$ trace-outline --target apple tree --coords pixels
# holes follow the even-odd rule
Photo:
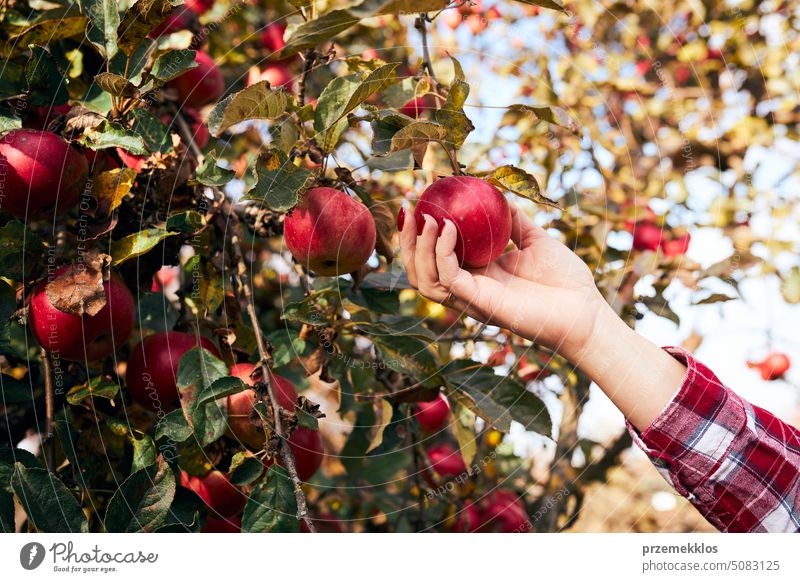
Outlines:
[[[580,438],[578,428],[592,382],[571,364],[541,346],[423,299],[410,287],[397,255],[397,221],[432,184],[441,191],[438,205],[480,188],[498,208],[460,227],[475,246],[461,250],[463,260],[503,251],[509,237],[473,243],[488,232],[502,231],[511,202],[571,247],[591,268],[607,300],[632,326],[648,312],[680,322],[664,291],[673,283],[689,288],[697,306],[734,300],[745,277],[779,276],[786,302],[800,302],[800,270],[780,229],[798,213],[793,166],[764,193],[752,179],[763,160],[757,152],[793,144],[799,104],[790,81],[798,54],[790,3],[647,2],[411,0],[241,0],[11,0],[0,7],[0,310],[1,383],[0,520],[3,531],[289,531],[559,531],[578,520],[587,485],[603,480],[632,442],[627,432],[607,444]],[[713,230],[729,244],[729,256],[709,266],[686,257],[696,228]],[[514,425],[538,436],[548,454],[533,460],[515,455],[506,436]],[[775,225],[773,238],[750,226],[766,216]],[[717,194],[705,206],[690,194],[705,186]]]

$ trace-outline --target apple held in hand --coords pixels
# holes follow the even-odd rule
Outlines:
[[[31,330],[39,343],[46,351],[59,358],[76,361],[93,361],[101,359],[115,352],[129,339],[133,328],[135,316],[135,303],[129,290],[121,278],[113,274],[110,279],[102,283],[107,303],[94,315],[85,314],[77,315],[59,310],[51,301],[47,294],[47,281],[40,282],[35,288],[31,296],[30,311]],[[55,271],[55,278],[61,275],[74,266],[65,266]]]
[[[445,394],[439,393],[435,399],[429,402],[420,402],[416,404],[416,410],[414,415],[422,430],[429,433],[435,432],[442,428],[447,424],[450,414],[450,406]]]
[[[265,445],[265,434],[262,428],[253,422],[253,407],[257,402],[258,396],[254,390],[245,390],[228,397],[227,404],[229,429],[235,438],[253,449],[262,449]],[[324,454],[322,439],[319,432],[305,427],[297,426],[289,437],[289,444],[295,458],[298,475],[302,481],[308,481],[321,465]],[[279,405],[290,413],[296,409],[297,394],[291,382],[282,376],[271,374],[271,380]],[[239,363],[231,367],[230,373],[249,385],[254,385],[255,381],[251,375],[256,366],[249,363]],[[273,464],[269,461],[266,466]]]
[[[286,218],[284,225],[284,241],[297,261],[318,275],[331,276],[343,275],[358,270],[369,258],[376,244],[376,228],[374,220],[366,206],[341,191],[326,187],[310,189]]]
[[[0,139],[0,165],[3,169],[3,186],[0,192],[0,208],[20,218],[58,215],[69,211],[78,201],[88,175],[88,162],[82,154],[54,133],[28,129],[17,129],[8,133]]]
[[[225,82],[221,71],[213,59],[207,52],[197,51],[195,57],[198,66],[190,69],[178,77],[169,81],[167,85],[177,91],[179,100],[185,107],[199,108],[207,104],[218,101],[225,91]]]
[[[478,178],[467,176],[453,176],[438,180],[426,189],[420,198],[415,210],[415,218],[420,234],[425,223],[423,215],[430,215],[438,222],[440,230],[444,225],[444,219],[451,220],[456,227],[458,234],[455,251],[461,265],[466,268],[477,268],[484,267],[501,255],[509,241],[512,225],[510,206],[501,192],[496,187]]]
[[[174,409],[179,401],[180,395],[177,386],[177,372],[181,357],[191,349],[198,346],[206,349],[219,358],[220,353],[214,343],[208,338],[182,332],[171,331],[157,333],[146,337],[133,349],[129,360],[126,375],[127,388],[136,402],[153,411]]]
[[[760,362],[747,362],[748,367],[758,369],[763,380],[768,381],[776,380],[782,378],[791,367],[791,362],[788,356],[782,352],[775,351],[770,353]]]

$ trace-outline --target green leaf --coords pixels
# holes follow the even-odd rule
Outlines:
[[[12,324],[10,319],[17,308],[16,293],[14,287],[5,281],[0,280],[0,354],[6,354],[12,349],[11,342],[11,338]],[[20,389],[16,388],[9,388],[11,394],[21,394]],[[3,265],[2,254],[2,239],[0,239],[0,265]],[[5,384],[2,392],[5,394]]]
[[[157,528],[156,532],[161,533],[177,533],[196,532],[200,531],[202,524],[201,516],[207,507],[200,497],[190,490],[178,486],[174,499],[162,524]]]
[[[257,182],[253,189],[244,196],[242,200],[256,200],[273,210],[280,212],[286,211],[296,205],[300,195],[306,188],[309,181],[312,177],[312,173],[291,163],[285,153],[276,149],[271,149],[260,155],[256,161],[254,170],[257,178]]]
[[[262,81],[229,96],[217,104],[210,113],[208,122],[210,134],[217,138],[230,127],[244,121],[256,119],[274,119],[282,115],[287,111],[291,97],[283,88],[271,89],[268,81]]]
[[[575,135],[580,135],[580,125],[565,111],[559,107],[541,106],[535,106],[523,104],[515,104],[508,107],[509,111],[524,113],[531,113],[537,118],[551,124],[566,128]]]
[[[153,249],[157,244],[166,238],[178,233],[168,231],[164,228],[148,228],[127,236],[119,240],[112,242],[111,247],[112,265],[115,266],[122,264],[128,260],[142,255]]]
[[[157,116],[142,108],[136,108],[127,116],[131,124],[131,128],[133,132],[142,138],[144,144],[148,151],[153,152],[158,152],[164,154],[171,152],[173,148],[170,130]]]
[[[247,502],[242,519],[242,531],[254,533],[259,532],[288,533],[298,532],[300,524],[296,517],[297,506],[292,483],[284,469],[276,464],[269,466],[264,481],[255,488]]]
[[[38,460],[30,453],[24,449],[12,448],[3,444],[0,448],[0,533],[15,533],[15,505],[11,481],[14,471],[16,462],[21,462],[26,468],[40,468]]]
[[[59,40],[83,35],[88,21],[86,17],[80,14],[75,5],[65,7],[47,11],[39,15],[33,23],[9,38],[12,47],[23,50],[31,45],[46,45],[55,46]]]
[[[510,165],[506,165],[498,168],[486,176],[487,181],[502,189],[509,191],[516,195],[544,205],[559,208],[561,207],[555,201],[551,200],[542,194],[537,179],[523,170]]]
[[[385,110],[379,112],[378,118],[371,122],[373,133],[372,149],[374,155],[385,155],[390,153],[393,139],[398,132],[413,122],[411,118],[396,112]]]
[[[103,376],[98,376],[81,385],[74,386],[66,395],[67,402],[74,405],[78,404],[88,398],[98,397],[113,401],[120,389],[119,385],[115,382],[113,382]]]
[[[149,61],[151,55],[156,48],[157,43],[154,39],[146,38],[138,45],[132,56],[128,57],[124,52],[118,52],[109,64],[109,71],[125,77],[135,85],[140,85],[142,80],[142,73]]]
[[[22,119],[13,114],[7,114],[3,112],[0,112],[0,135],[4,134],[14,129],[22,128]]]
[[[0,228],[0,271],[4,277],[16,280],[22,280],[30,274],[33,267],[45,251],[44,243],[41,237],[32,231],[23,223],[14,218]]]
[[[469,133],[474,130],[474,126],[464,111],[464,105],[469,95],[470,89],[469,85],[466,81],[464,73],[460,64],[455,58],[451,57],[454,68],[454,77],[451,83],[446,101],[442,108],[434,113],[435,120],[446,127],[448,132],[448,142],[457,148],[461,147]]]
[[[306,341],[299,337],[298,332],[290,328],[280,328],[268,334],[266,338],[272,347],[272,355],[274,367],[280,367],[285,366],[294,361],[300,356],[304,354],[308,345]]]
[[[440,124],[428,121],[415,121],[402,128],[394,134],[391,141],[390,152],[395,152],[406,149],[410,149],[418,165],[421,166],[427,147],[430,142],[440,143],[443,147],[448,136],[447,128]]]
[[[166,222],[166,229],[171,232],[180,232],[188,234],[194,234],[206,225],[206,221],[204,215],[194,209],[181,212],[170,215]]]
[[[187,71],[198,66],[198,64],[195,59],[196,51],[192,50],[173,50],[159,56],[154,62],[150,72],[151,75],[164,83],[181,75]]]
[[[86,36],[98,49],[107,60],[112,59],[118,51],[117,42],[117,28],[120,24],[119,5],[118,0],[80,0],[80,5],[84,13],[89,19],[90,23],[86,32]]]
[[[27,82],[25,78],[25,67],[9,60],[5,60],[0,68],[0,98],[5,98],[10,97],[24,93],[27,89]]]
[[[66,75],[62,73],[55,59],[46,48],[33,45],[31,49],[31,56],[26,65],[25,76],[28,87],[28,100],[31,106],[48,107],[67,103],[69,96],[66,86],[67,82]]]
[[[544,402],[520,384],[509,377],[496,375],[491,368],[470,360],[455,360],[448,363],[441,372],[449,387],[448,396],[453,398],[460,404],[470,409],[492,426],[504,432],[509,431],[511,419],[521,423],[527,430],[550,436],[552,429],[551,419]]]
[[[164,294],[160,292],[153,292],[151,293],[140,293],[137,298],[138,299],[137,308],[137,322],[144,327],[154,331],[168,331],[173,329],[179,316],[178,312],[166,298]]]
[[[172,10],[169,0],[139,0],[128,9],[117,28],[118,42],[119,49],[129,56],[133,54],[140,42],[159,24],[165,20]]]
[[[334,149],[342,132],[348,127],[346,116],[353,111],[373,94],[400,80],[396,73],[399,63],[392,63],[380,67],[370,72],[363,79],[359,74],[336,78],[326,86],[319,98],[315,112],[314,125],[315,129],[323,138],[317,140],[320,147],[325,151],[330,151]]]
[[[248,451],[243,452],[238,452],[233,456],[228,473],[229,479],[233,485],[240,486],[245,486],[251,484],[261,476],[264,471],[264,463]]]
[[[135,472],[122,483],[109,502],[105,517],[106,532],[117,533],[153,532],[164,522],[176,493],[175,477],[171,469],[160,455],[156,463]]]
[[[410,376],[427,387],[436,387],[441,384],[438,375],[438,364],[435,354],[430,348],[428,342],[409,336],[375,335],[372,339],[381,356],[384,365],[388,368]]]
[[[219,439],[224,433],[227,427],[227,416],[225,407],[215,400],[210,400],[203,395],[214,395],[215,389],[211,386],[219,379],[228,377],[228,370],[226,365],[207,350],[198,347],[190,350],[181,357],[177,377],[177,384],[181,392],[181,400],[184,413],[201,445],[205,446]],[[222,388],[227,389],[231,387],[226,384]]]
[[[196,393],[196,406],[200,406],[242,391],[247,388],[243,381],[237,377],[228,376],[218,379],[200,391]]]
[[[88,531],[88,522],[76,498],[56,476],[45,469],[25,467],[22,463],[16,462],[11,480],[11,486],[29,518],[40,533],[76,533]]]
[[[188,439],[192,434],[192,428],[184,416],[182,410],[178,409],[170,412],[165,415],[160,419],[156,428],[155,436],[156,440],[167,439],[176,442],[182,442]]]
[[[220,167],[217,163],[216,152],[212,151],[204,157],[203,162],[197,170],[195,177],[200,184],[207,186],[224,186],[235,178],[235,171]]]
[[[93,150],[97,150],[118,147],[126,150],[135,155],[144,155],[148,153],[142,137],[133,131],[126,128],[119,124],[114,122],[104,121],[98,127],[87,132],[83,138],[83,145]]]
[[[224,298],[224,281],[222,273],[216,268],[211,260],[201,255],[193,255],[184,267],[185,281],[191,281],[191,292],[186,295],[187,305],[193,309],[202,316],[212,313],[221,305]]]
[[[131,472],[133,473],[150,466],[156,462],[157,456],[157,450],[152,438],[148,434],[143,434],[140,439],[132,435],[130,436],[133,448],[133,452]]]

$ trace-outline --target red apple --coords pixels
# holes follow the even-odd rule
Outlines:
[[[457,519],[451,530],[454,533],[472,533],[477,531],[481,522],[479,509],[476,505],[470,502],[467,502],[457,515]]]
[[[460,452],[447,444],[439,444],[431,447],[426,451],[432,468],[440,475],[446,478],[458,476],[466,472],[467,468],[462,457]]]
[[[108,171],[114,169],[118,169],[120,166],[118,162],[105,150],[97,151],[86,148],[82,150],[82,152],[87,161],[92,174]]]
[[[151,31],[148,35],[149,38],[156,39],[162,36],[180,31],[186,29],[191,25],[192,19],[184,5],[175,8],[167,17],[167,18],[154,28]]]
[[[747,365],[751,368],[755,368],[759,369],[762,379],[766,381],[771,381],[782,378],[790,368],[791,362],[788,356],[784,353],[775,351],[768,354],[762,362],[748,362]]]
[[[447,10],[442,14],[443,21],[448,28],[455,30],[460,26],[464,19],[463,15],[460,11],[456,10]]]
[[[255,66],[251,67],[248,71],[248,75],[246,84],[248,87],[265,80],[269,82],[271,88],[285,87],[289,91],[293,91],[294,78],[288,68],[283,63],[274,63],[268,65],[262,70]]]
[[[438,222],[440,230],[444,225],[444,218],[449,219],[455,224],[458,234],[455,251],[460,263],[466,268],[480,268],[495,260],[503,251],[507,245],[510,237],[512,224],[510,207],[502,193],[494,186],[478,178],[466,176],[453,176],[438,180],[428,187],[420,198],[415,210],[415,219],[420,233],[425,225],[423,214],[430,215]]]
[[[473,34],[478,34],[482,32],[487,28],[488,24],[486,19],[483,14],[472,14],[467,17],[467,23],[470,29]]]
[[[526,509],[521,499],[514,491],[499,489],[489,494],[481,503],[482,507],[479,531],[484,532],[507,533],[523,533],[529,530],[531,526]]]
[[[185,0],[184,6],[189,9],[196,13],[197,15],[201,15],[208,11],[212,8],[214,4],[214,0]]]
[[[57,105],[49,107],[34,107],[28,117],[23,121],[23,127],[42,131],[46,130],[50,123],[56,118],[62,115],[66,115],[71,109],[71,105],[65,104],[63,105]]]
[[[217,518],[212,516],[208,516],[204,525],[200,532],[205,533],[241,533],[241,517],[225,518]]]
[[[427,94],[426,95],[418,96],[412,99],[402,107],[399,110],[399,112],[413,118],[419,118],[421,114],[434,108],[433,107]]]
[[[690,233],[685,233],[685,234],[671,240],[661,240],[661,248],[666,257],[676,257],[685,255],[688,250],[691,239]]]
[[[16,129],[0,138],[0,165],[3,169],[4,178],[0,192],[0,208],[20,218],[62,214],[70,210],[78,201],[88,175],[88,162],[82,154],[54,133],[27,129]]]
[[[79,316],[58,310],[51,302],[46,293],[47,280],[40,282],[32,293],[30,307],[30,317],[31,329],[38,342],[50,353],[59,358],[76,361],[93,361],[101,359],[115,352],[129,339],[133,328],[135,316],[135,303],[129,290],[121,278],[114,275],[103,284],[107,304],[96,314]],[[72,266],[65,266],[54,271],[55,278],[64,273]]]
[[[231,518],[242,511],[246,503],[246,498],[240,490],[230,482],[225,474],[218,470],[213,470],[201,477],[190,477],[183,471],[181,475],[181,484],[190,489],[200,496],[212,512],[211,517]]]
[[[448,400],[444,394],[439,393],[435,399],[429,402],[420,402],[416,404],[416,410],[414,415],[422,430],[429,433],[436,432],[447,424],[450,416],[450,406]]]
[[[273,22],[266,26],[262,32],[260,39],[263,47],[274,55],[281,51],[285,45],[284,34],[285,36],[286,26],[285,22]]]
[[[178,77],[168,82],[168,86],[177,90],[179,100],[183,106],[198,108],[218,100],[225,91],[225,82],[221,70],[210,55],[202,51],[197,51],[195,58],[198,66],[187,71]]]
[[[284,224],[284,239],[288,248],[297,261],[318,275],[329,276],[343,275],[358,270],[370,258],[376,242],[376,228],[374,220],[366,206],[341,191],[326,186],[309,190],[286,218]]]
[[[633,227],[633,249],[640,251],[656,251],[661,244],[662,238],[662,228],[652,222],[646,221],[642,221],[636,223]]]
[[[184,332],[169,331],[156,333],[145,338],[133,349],[129,360],[126,375],[127,387],[135,401],[153,411],[174,409],[179,401],[180,395],[176,383],[176,378],[180,359],[189,350],[198,346],[205,348],[219,358],[220,354],[215,344],[208,338]]]
[[[128,168],[133,169],[137,172],[141,172],[143,170],[148,157],[147,155],[139,155],[133,154],[122,148],[117,147],[116,151],[123,164]]]
[[[227,406],[229,428],[234,437],[251,448],[260,449],[264,447],[265,432],[251,421],[252,408],[257,401],[257,394],[252,390],[245,390],[228,397]],[[289,444],[295,458],[298,475],[303,482],[309,480],[320,466],[324,455],[322,439],[319,432],[305,427],[296,427],[289,438]],[[296,409],[297,394],[290,380],[276,374],[271,374],[271,380],[278,402],[282,408],[290,412]],[[238,363],[230,368],[230,373],[249,385],[253,385],[255,381],[251,375],[256,366],[249,363]],[[267,467],[273,463],[267,462]]]

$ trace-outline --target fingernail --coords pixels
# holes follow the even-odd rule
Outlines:
[[[405,219],[405,210],[402,206],[398,212],[397,219],[397,225],[398,231],[402,231],[404,227]]]

